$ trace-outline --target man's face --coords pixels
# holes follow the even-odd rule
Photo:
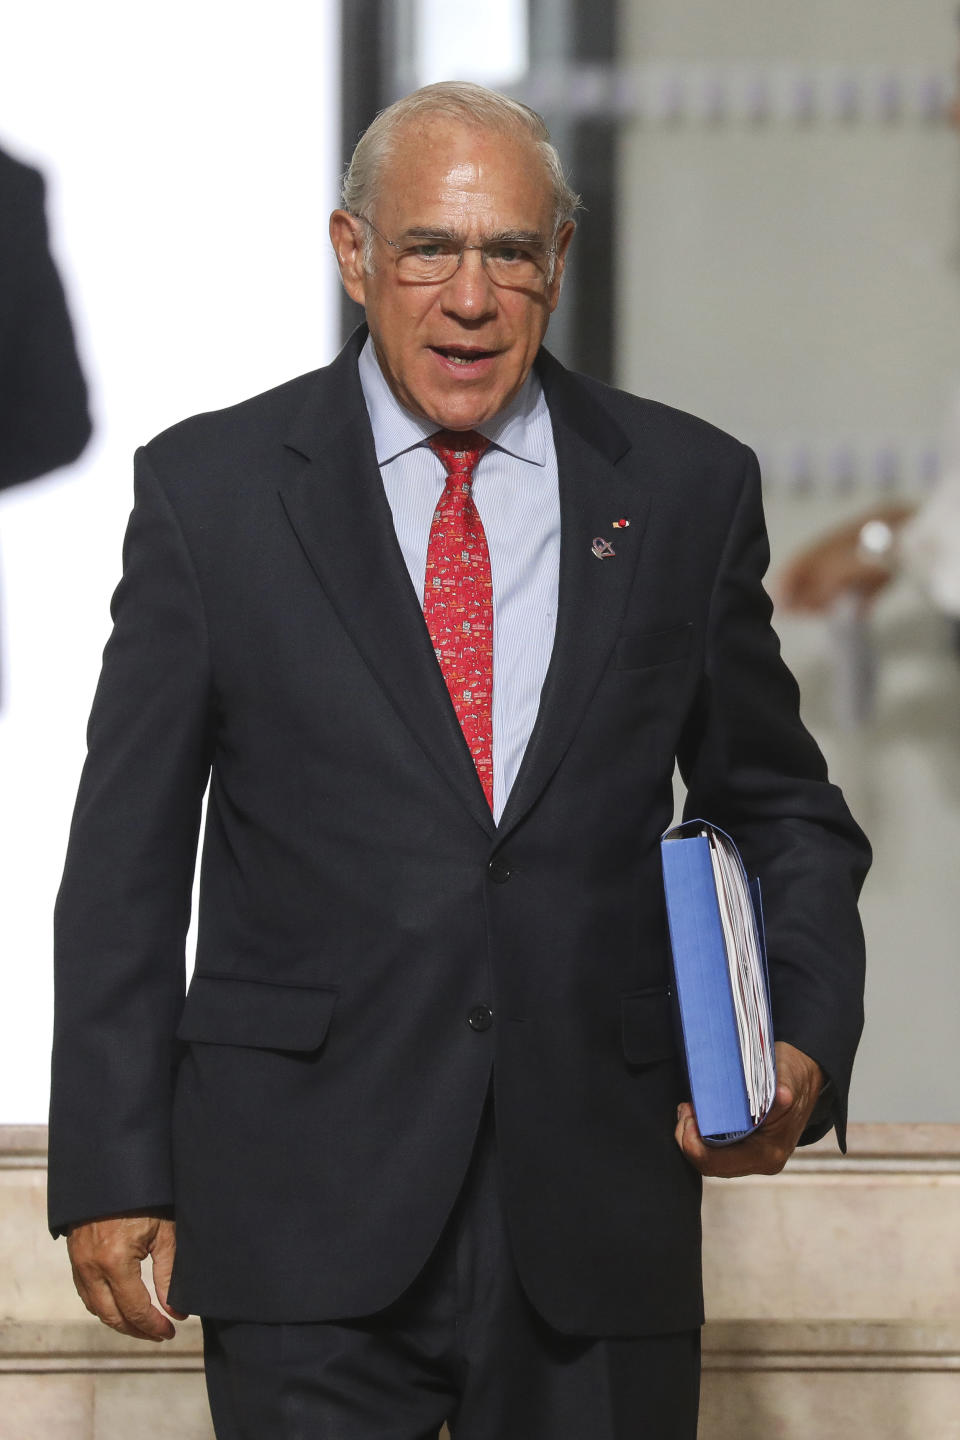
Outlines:
[[[518,290],[493,285],[477,250],[467,250],[452,277],[440,283],[413,284],[399,278],[392,248],[374,235],[375,273],[365,273],[362,261],[365,224],[339,210],[331,218],[331,236],[348,294],[363,305],[381,368],[395,395],[406,408],[443,429],[470,430],[501,411],[518,392],[531,367],[559,296],[565,254],[574,228],[569,222],[556,238],[557,257],[552,278]],[[469,127],[442,116],[406,124],[384,171],[372,221],[384,237],[397,242],[413,232],[451,236],[463,245],[480,245],[501,235],[534,234],[547,252],[553,243],[553,204],[547,174],[531,140]]]

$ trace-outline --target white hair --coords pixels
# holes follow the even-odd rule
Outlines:
[[[531,108],[497,92],[470,82],[441,82],[423,87],[380,111],[358,141],[342,182],[341,193],[343,208],[353,215],[366,217],[375,206],[383,174],[397,144],[400,131],[411,120],[440,114],[475,128],[525,136],[533,142],[543,164],[553,199],[553,234],[574,215],[582,202],[568,183],[557,151],[550,140],[549,132],[541,116]],[[368,225],[365,235],[363,257],[365,269],[372,271],[373,234]]]

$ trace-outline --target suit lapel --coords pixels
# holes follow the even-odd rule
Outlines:
[[[649,492],[638,484],[636,463],[627,470],[616,465],[631,446],[627,436],[583,384],[544,352],[539,365],[552,420],[559,473],[561,517],[561,544],[557,625],[553,652],[543,688],[537,719],[497,831],[500,838],[522,821],[553,776],[572,740],[609,659],[634,577],[650,501]],[[597,536],[611,542],[615,554],[600,560],[591,547]],[[629,518],[630,527],[614,529],[613,520]]]
[[[404,723],[479,824],[492,837],[495,826],[435,656],[398,541],[376,460],[373,438],[357,374],[356,359],[366,334],[357,333],[328,371],[327,388],[304,407],[285,443],[307,462],[281,486],[281,500],[307,558],[342,623]]]

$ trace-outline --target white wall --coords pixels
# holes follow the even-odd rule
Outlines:
[[[51,914],[84,747],[84,726],[109,625],[108,601],[119,572],[121,538],[131,499],[130,457],[136,445],[186,414],[232,402],[328,361],[336,350],[336,282],[325,222],[336,200],[339,139],[338,0],[278,0],[266,7],[237,0],[169,0],[161,7],[117,0],[38,0],[7,9],[0,48],[0,145],[42,167],[50,182],[49,216],[92,390],[97,434],[78,465],[0,497],[4,698],[0,725],[0,1122],[45,1121],[51,997]]]

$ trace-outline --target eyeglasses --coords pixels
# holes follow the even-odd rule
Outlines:
[[[486,273],[493,284],[506,288],[527,288],[547,282],[552,278],[555,247],[546,247],[538,240],[505,236],[476,245],[464,245],[452,237],[416,231],[396,240],[388,239],[365,215],[357,214],[356,218],[360,219],[395,252],[394,259],[399,280],[411,284],[440,284],[451,278],[461,266],[466,251],[477,250]]]

